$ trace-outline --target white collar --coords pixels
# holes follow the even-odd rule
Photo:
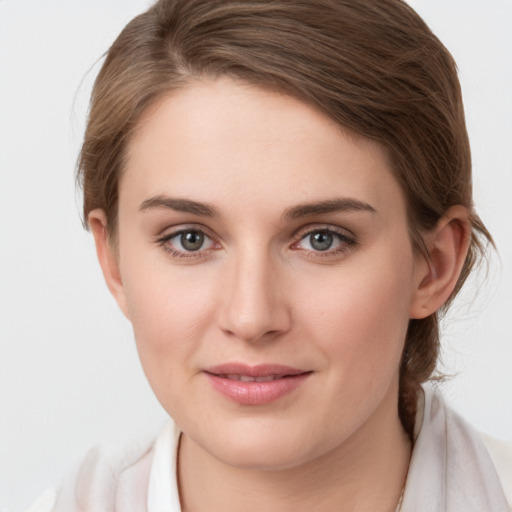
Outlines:
[[[403,512],[510,512],[496,471],[480,436],[472,427],[455,412],[446,407],[439,394],[428,388],[419,396],[416,435],[401,510]],[[159,435],[155,443],[149,483],[147,503],[148,512],[181,512],[177,480],[177,458],[180,433],[173,422],[169,421]]]
[[[154,447],[154,452],[149,481],[147,504],[148,512],[181,512],[177,480],[177,461],[179,444],[180,432],[172,421],[168,421],[165,426],[156,439]]]
[[[419,413],[417,423],[419,427],[412,454],[402,506],[402,512],[491,512],[509,512],[509,508],[495,468],[479,434],[463,419],[455,412],[447,407],[439,394],[433,390],[426,388],[418,404]]]

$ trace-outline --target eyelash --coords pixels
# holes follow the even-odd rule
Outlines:
[[[206,249],[199,249],[195,251],[183,251],[175,249],[169,242],[173,239],[181,235],[188,233],[196,233],[204,236],[206,240],[210,240],[214,244],[216,243],[213,238],[203,228],[190,226],[192,227],[183,227],[156,239],[156,243],[161,246],[173,257],[177,259],[181,259],[185,258],[198,260],[210,256],[210,250]]]
[[[349,234],[344,230],[329,226],[324,226],[312,227],[310,226],[296,233],[294,236],[297,240],[290,246],[292,250],[303,251],[307,253],[307,257],[311,259],[324,258],[332,258],[348,252],[358,244],[357,238],[353,234]],[[156,239],[156,243],[161,246],[175,259],[193,259],[198,260],[209,257],[213,248],[199,249],[195,251],[183,251],[175,249],[169,242],[173,239],[186,233],[194,233],[202,235],[214,245],[218,245],[220,249],[220,244],[201,227],[183,227]],[[333,249],[319,250],[301,249],[298,245],[303,241],[315,234],[323,234],[333,236],[341,245]]]
[[[331,226],[319,226],[317,227],[308,227],[297,233],[298,240],[291,245],[293,249],[306,251],[309,258],[331,258],[345,254],[355,247],[358,243],[357,239],[354,234],[348,234],[347,231]],[[301,249],[296,246],[309,237],[315,234],[325,234],[333,236],[340,244],[340,246],[333,249],[328,249],[323,251],[319,250],[315,250]]]

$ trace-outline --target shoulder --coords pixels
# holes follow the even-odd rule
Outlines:
[[[90,450],[83,459],[68,476],[58,490],[50,489],[37,500],[27,512],[114,512],[126,512],[136,510],[145,510],[147,495],[148,482],[150,474],[154,443],[153,441],[135,442],[120,449],[110,449],[103,447],[96,447]]]
[[[93,448],[69,476],[57,492],[50,490],[42,496],[27,512],[140,512],[148,510],[165,510],[171,512],[180,510],[176,471],[177,454],[180,436],[180,431],[170,419],[164,426],[156,438],[131,444],[120,449]]]
[[[147,486],[151,464],[153,443],[134,443],[120,450],[108,450],[97,448],[90,451],[71,480],[68,486],[64,486],[58,497],[54,512],[69,511],[71,505],[76,506],[79,511],[109,512],[115,510],[124,510],[123,503],[127,501],[144,503],[146,498]]]
[[[489,454],[498,475],[508,502],[512,511],[512,442],[507,442],[495,439],[485,434],[481,434],[482,440]]]
[[[486,439],[456,412],[446,405],[440,394],[434,389],[424,388],[419,399],[414,446],[411,458],[404,499],[404,510],[424,511],[417,504],[426,503],[430,505],[424,510],[465,510],[463,512],[487,510],[504,512],[512,510],[510,489],[512,484],[511,472],[512,468],[512,452],[509,444]]]

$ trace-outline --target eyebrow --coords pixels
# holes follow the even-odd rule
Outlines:
[[[326,200],[298,205],[287,209],[282,216],[284,220],[296,219],[309,216],[340,212],[361,211],[376,213],[376,210],[368,203],[352,198],[335,198]],[[174,198],[162,195],[155,195],[143,201],[138,210],[142,212],[153,209],[169,209],[180,212],[189,213],[194,215],[210,217],[220,217],[219,211],[213,206],[207,203],[198,202],[186,199]]]
[[[217,209],[211,205],[186,199],[174,198],[161,195],[155,195],[143,201],[138,210],[142,212],[153,209],[171,209],[175,211],[193,214],[194,215],[210,217],[220,217],[219,213]]]
[[[377,213],[377,211],[368,203],[352,198],[334,198],[332,199],[298,205],[290,208],[283,214],[283,219],[295,219],[308,216],[317,215],[340,212],[365,211],[372,213]]]

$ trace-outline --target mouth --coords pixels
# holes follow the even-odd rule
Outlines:
[[[230,363],[209,368],[203,371],[214,389],[225,397],[239,404],[256,406],[269,404],[297,390],[313,372],[309,370],[304,370],[281,365],[265,365],[251,366],[238,363]]]
[[[285,378],[289,377],[289,375],[272,375],[261,377],[253,377],[248,375],[238,374],[218,374],[217,376],[221,378],[225,378],[231,380],[243,382],[270,382],[278,379]]]

